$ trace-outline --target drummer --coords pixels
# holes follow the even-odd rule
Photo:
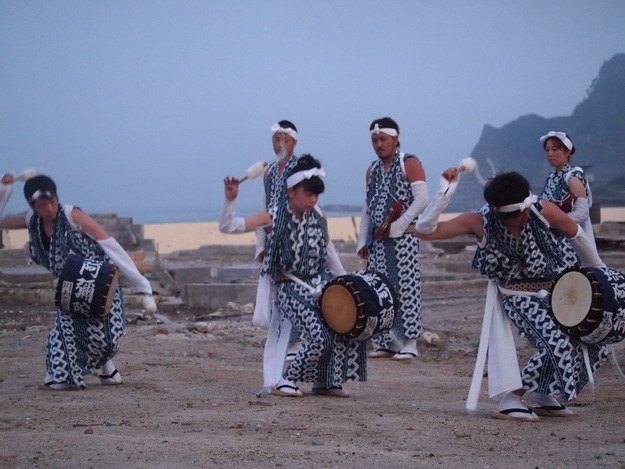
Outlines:
[[[542,416],[568,417],[575,414],[558,400],[565,402],[575,399],[608,355],[604,345],[586,345],[559,330],[548,312],[549,303],[543,294],[560,272],[581,262],[588,267],[605,268],[594,247],[588,240],[582,229],[554,204],[531,195],[529,182],[517,172],[503,173],[489,180],[483,192],[487,203],[478,212],[464,213],[448,221],[437,223],[439,214],[444,210],[457,185],[458,171],[450,168],[443,175],[439,192],[432,200],[417,223],[417,236],[423,239],[447,239],[466,234],[474,235],[478,243],[472,266],[490,279],[485,315],[492,311],[492,323],[485,324],[482,336],[489,332],[489,384],[491,397],[504,393],[497,409],[490,414],[495,418],[522,421],[537,421]],[[536,350],[520,373],[510,326],[510,321]],[[475,409],[482,373],[476,374],[467,405],[470,410]],[[521,399],[527,392],[529,399],[525,402]]]
[[[305,342],[283,374],[282,378],[271,387],[271,394],[289,397],[300,397],[304,394],[295,383],[302,382],[312,382],[312,393],[340,397],[349,397],[349,392],[341,386],[348,381],[365,381],[367,377],[366,356],[366,341],[352,341],[340,339],[333,335],[322,322],[317,309],[317,296],[324,284],[333,277],[328,267],[328,234],[325,216],[316,206],[319,196],[324,190],[324,184],[321,178],[325,174],[318,160],[307,154],[298,157],[297,163],[287,175],[287,199],[269,211],[259,212],[246,218],[236,217],[236,198],[238,194],[238,179],[228,177],[224,179],[225,199],[220,220],[220,231],[227,233],[241,233],[255,230],[262,227],[273,232],[268,241],[261,272],[269,275],[277,290],[277,300],[280,316],[289,320],[301,333]],[[279,332],[285,340],[284,353],[290,332],[289,327],[281,327]]]
[[[24,196],[32,209],[18,214],[8,215],[0,222],[0,229],[17,229],[28,228],[30,255],[33,261],[49,270],[55,278],[59,277],[68,254],[75,253],[96,261],[110,261],[117,265],[120,271],[134,288],[143,295],[141,305],[148,313],[155,313],[157,308],[149,281],[142,276],[124,249],[92,218],[76,206],[59,204],[57,186],[49,176],[39,175],[25,181]],[[104,321],[70,313],[57,309],[54,324],[48,336],[46,348],[46,372],[42,389],[63,390],[85,388],[84,376],[98,371],[101,385],[120,385],[123,379],[111,360],[119,350],[119,340],[123,333],[125,321],[121,285],[119,284],[108,315]]]

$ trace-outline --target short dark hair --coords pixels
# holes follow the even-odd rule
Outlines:
[[[483,194],[486,202],[496,209],[503,206],[523,202],[530,192],[530,186],[528,181],[522,175],[517,172],[512,171],[501,173],[488,180],[485,186]],[[503,213],[504,217],[511,217],[517,215],[519,211]]]
[[[376,119],[371,123],[370,127],[370,131],[374,129],[375,125],[378,124],[379,128],[392,128],[396,130],[399,135],[400,131],[399,126],[396,121],[389,117],[384,117],[382,118]]]
[[[24,185],[23,192],[24,190],[24,195],[27,201],[31,206],[37,198],[51,199],[57,196],[57,188],[55,183],[50,177],[43,175],[37,175],[27,180]]]
[[[283,128],[290,128],[297,132],[297,129],[295,125],[291,122],[287,120],[281,120],[277,123]]]
[[[297,160],[295,165],[291,171],[287,176],[288,177],[300,171],[303,171],[314,168],[321,168],[321,162],[309,154],[302,154]],[[318,195],[324,192],[325,188],[325,185],[322,179],[318,176],[312,176],[311,178],[302,180],[292,188],[295,189],[302,188],[314,194]]]

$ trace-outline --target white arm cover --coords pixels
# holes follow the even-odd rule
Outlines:
[[[428,198],[427,187],[425,181],[416,181],[411,184],[411,189],[414,199],[410,206],[407,209],[397,220],[391,223],[389,235],[390,238],[394,238],[402,236],[411,222],[419,215],[423,212],[428,203]]]
[[[582,263],[585,267],[605,268],[606,266],[602,261],[597,251],[596,246],[591,243],[582,228],[578,226],[577,234],[573,238],[569,239],[571,243]]]
[[[132,260],[126,252],[113,237],[106,239],[97,241],[114,264],[117,265],[120,271],[126,278],[136,291],[145,294],[151,295],[152,289],[149,282],[138,270]]]
[[[427,206],[422,214],[417,221],[416,226],[416,230],[420,233],[429,234],[435,231],[438,223],[438,219],[440,215],[446,208],[457,187],[457,182],[449,183],[445,178],[440,177],[439,189],[437,193]]]
[[[582,225],[589,216],[589,206],[587,198],[577,198],[573,204],[573,209],[567,214],[575,223]]]
[[[261,228],[256,231],[256,246],[254,259],[257,260],[259,256],[266,248],[266,238],[267,238],[265,230]],[[263,193],[261,208],[262,210],[266,210],[266,196],[264,192]]]
[[[2,214],[7,203],[12,193],[13,188],[13,184],[4,184],[0,183],[0,221],[3,217]]]
[[[363,206],[360,223],[356,252],[358,253],[366,244],[366,242],[369,230],[370,222],[370,217],[367,209],[366,202]]]
[[[256,244],[255,255],[254,260],[258,259],[259,255],[266,249],[266,238],[267,238],[265,230],[262,228],[260,228],[256,230]]]
[[[236,200],[228,201],[230,200],[225,199],[223,205],[220,216],[219,227],[220,232],[234,234],[245,233],[245,222],[243,217],[235,217],[236,207]]]
[[[337,252],[331,240],[330,240],[327,247],[327,255],[328,267],[331,272],[337,275],[344,275],[347,273],[344,268],[341,262]]]

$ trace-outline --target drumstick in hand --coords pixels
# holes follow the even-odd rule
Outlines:
[[[470,173],[476,168],[477,164],[476,160],[470,157],[469,157],[462,160],[457,168],[458,172]]]
[[[257,162],[251,166],[247,169],[245,175],[239,182],[239,184],[244,181],[248,179],[254,179],[263,173],[264,169],[268,164],[268,162]]]

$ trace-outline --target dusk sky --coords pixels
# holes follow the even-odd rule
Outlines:
[[[117,213],[141,223],[160,221],[214,221],[223,200],[223,179],[226,174],[241,177],[253,162],[273,159],[270,126],[281,118],[293,121],[300,131],[296,154],[311,153],[322,161],[326,171],[326,190],[319,203],[363,204],[366,168],[376,157],[370,145],[369,124],[376,117],[391,116],[399,122],[401,149],[422,159],[432,193],[441,171],[468,156],[478,141],[484,124],[499,127],[523,115],[566,116],[581,102],[603,63],[615,54],[625,52],[625,0],[576,1],[419,1],[220,1],[56,1],[0,0],[0,172],[46,165],[44,171],[57,181],[61,202],[77,205],[90,213]],[[261,178],[241,185],[240,215],[260,208]],[[23,183],[17,182],[7,213],[27,209],[22,194]],[[542,153],[537,134],[536,154]]]

